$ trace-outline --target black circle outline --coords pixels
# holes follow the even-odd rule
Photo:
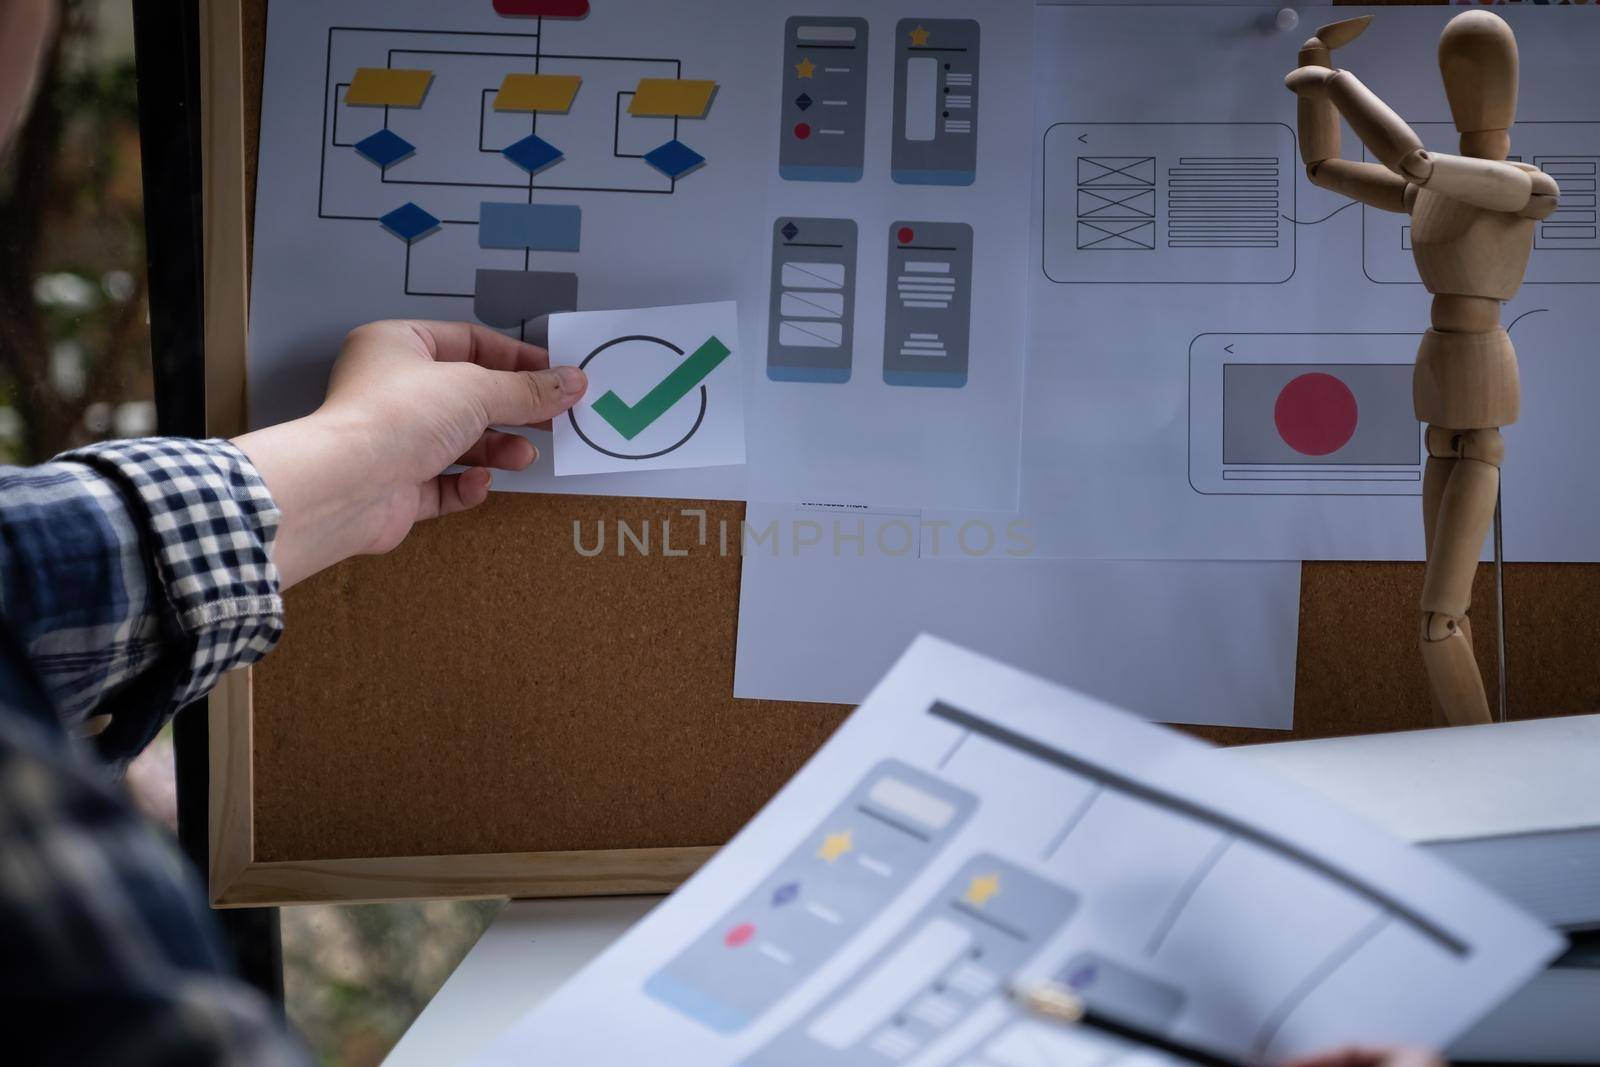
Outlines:
[[[569,410],[568,417],[574,431],[583,442],[596,451],[609,457],[624,460],[646,460],[666,455],[678,449],[688,442],[700,428],[706,415],[708,403],[708,392],[704,384],[699,386],[700,396],[700,410],[692,427],[678,442],[664,449],[648,454],[636,455],[613,452],[600,446],[590,439],[579,427],[573,410]],[[602,352],[615,345],[631,341],[644,341],[657,343],[673,351],[681,357],[685,355],[684,350],[664,339],[647,335],[629,335],[611,340],[593,350],[579,365],[579,369],[586,369],[589,363]]]

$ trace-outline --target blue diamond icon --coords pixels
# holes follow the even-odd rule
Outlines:
[[[409,202],[381,217],[379,221],[384,227],[409,244],[440,226],[440,220],[414,203]]]
[[[806,93],[802,93],[795,101],[797,107],[802,111],[808,110],[813,105],[814,101]]]
[[[675,180],[685,175],[704,163],[705,158],[675,138],[644,155],[644,160],[653,167]]]
[[[531,174],[535,174],[563,158],[564,153],[553,145],[536,135],[530,135],[504,148],[502,154],[508,159]]]
[[[780,907],[790,903],[798,897],[800,890],[799,884],[795,882],[789,882],[777,888],[773,893],[771,901],[773,907]]]
[[[794,222],[790,221],[783,226],[780,231],[783,236],[788,240],[793,241],[800,231]]]
[[[415,153],[415,146],[400,136],[387,129],[383,129],[356,143],[354,147],[357,152],[380,167],[385,168]]]

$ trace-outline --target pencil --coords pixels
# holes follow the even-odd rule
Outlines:
[[[1182,1058],[1202,1067],[1248,1067],[1242,1061],[1226,1057],[1214,1052],[1173,1040],[1163,1035],[1121,1021],[1092,1010],[1083,998],[1073,991],[1057,983],[1048,983],[1028,990],[1011,989],[1011,998],[1029,1013],[1067,1026],[1080,1026],[1126,1040],[1143,1047]]]

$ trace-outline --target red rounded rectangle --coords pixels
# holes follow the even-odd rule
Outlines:
[[[493,0],[494,11],[503,16],[526,17],[582,18],[589,13],[589,0]]]

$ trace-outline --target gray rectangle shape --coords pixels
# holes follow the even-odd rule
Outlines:
[[[980,29],[978,21],[967,19],[901,19],[896,26],[896,65],[891,176],[895,183],[930,185],[969,185],[975,182],[979,131],[980,76]]]
[[[883,380],[890,385],[956,388],[966,386],[969,372],[973,231],[967,223],[896,221],[889,228],[888,278],[885,293],[886,316]]]
[[[767,374],[774,381],[843,383],[851,377],[857,250],[857,228],[854,220],[784,217],[774,220],[772,269],[770,286]],[[802,314],[809,307],[814,313]]]
[[[1421,430],[1412,408],[1411,390],[1412,366],[1408,364],[1229,363],[1223,366],[1223,462],[1227,464],[1356,465],[1394,466],[1415,465],[1421,460]],[[1345,445],[1324,455],[1309,455],[1290,447],[1278,430],[1275,417],[1276,402],[1283,389],[1298,377],[1314,372],[1330,375],[1347,385],[1357,404],[1357,422],[1353,433]]]
[[[779,175],[786,180],[852,182],[860,180],[863,174],[868,80],[868,25],[865,19],[795,16],[786,21],[779,135],[780,140]]]
[[[561,204],[484,202],[480,208],[479,241],[481,248],[577,252],[580,247],[582,211],[578,205]]]
[[[1078,894],[994,854],[980,853],[966,861],[915,916],[848,981],[839,986],[805,1016],[745,1060],[746,1067],[786,1067],[797,1064],[828,1064],[837,1067],[878,1067],[897,1058],[908,1061],[952,1031],[998,993],[1009,987],[1020,968],[1035,956],[1076,911],[1080,902]],[[969,947],[953,960],[934,953],[935,966],[922,974],[895,972],[890,964],[933,935],[945,947],[957,943],[951,935],[960,932]],[[892,984],[896,1003],[876,1005],[890,974],[900,980]],[[930,954],[918,954],[926,964]]]
[[[474,296],[474,314],[486,324],[503,329],[514,329],[548,314],[577,310],[578,277],[575,273],[494,269],[477,269]]]
[[[1168,984],[1094,951],[1084,951],[1073,956],[1057,975],[1057,981],[1079,993],[1091,1009],[1124,1023],[1158,1034],[1166,1033],[1183,1008],[1186,997],[1179,987]]]

